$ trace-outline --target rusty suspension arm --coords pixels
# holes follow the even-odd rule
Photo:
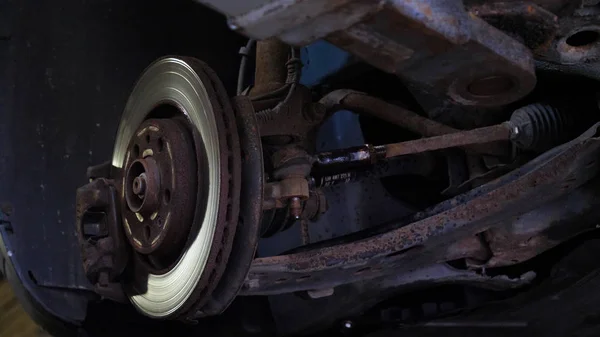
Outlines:
[[[462,130],[443,124],[422,116],[408,109],[387,102],[383,100],[364,93],[348,89],[341,89],[330,92],[318,102],[325,106],[328,116],[339,110],[347,110],[375,117],[425,137],[437,136],[461,132]],[[472,153],[489,154],[497,154],[496,151],[488,146],[482,146],[475,141],[472,145],[463,144],[454,146],[461,146],[467,151]],[[479,143],[487,143],[483,141]]]
[[[460,130],[432,120],[424,117],[414,112],[399,106],[388,103],[378,98],[357,91],[346,89],[340,89],[329,93],[322,98],[319,102],[324,105],[329,115],[340,110],[348,110],[359,113],[364,113],[388,122],[423,136],[436,136],[459,132]]]
[[[326,186],[350,182],[366,175],[365,173],[373,170],[381,163],[387,162],[391,158],[404,156],[399,163],[396,159],[396,164],[401,163],[402,168],[398,170],[392,170],[384,174],[407,173],[413,174],[416,172],[425,173],[430,171],[427,158],[421,157],[410,157],[406,155],[424,154],[424,152],[454,147],[462,147],[466,150],[474,152],[485,153],[487,149],[482,144],[511,139],[512,123],[508,122],[492,126],[470,130],[462,131],[421,116],[414,112],[360,92],[344,89],[331,92],[320,100],[329,115],[343,109],[368,114],[426,137],[426,138],[397,143],[375,146],[368,144],[362,146],[329,152],[320,153],[314,156],[311,174],[317,186]]]
[[[387,158],[417,153],[454,147],[488,143],[496,141],[510,140],[511,134],[511,125],[507,122],[501,124],[464,131],[443,135],[425,138],[403,142],[384,145],[380,146],[385,149],[385,157]]]
[[[469,146],[511,139],[511,132],[512,128],[510,122],[506,122],[497,125],[414,140],[396,143],[375,146],[368,144],[358,147],[318,154],[314,157],[311,175],[318,186],[326,186],[353,181],[362,174],[359,173],[374,168],[378,164],[392,158],[397,157],[420,154],[430,151],[460,146]],[[425,173],[430,171],[427,157],[413,157],[412,160],[401,162],[402,170],[393,170],[393,173],[414,173],[418,172]]]
[[[542,152],[567,141],[577,134],[577,130],[583,128],[570,122],[568,116],[577,112],[567,112],[545,103],[533,103],[514,110],[509,121],[497,125],[470,130],[462,131],[424,117],[407,109],[386,102],[378,98],[356,91],[343,89],[331,92],[320,100],[328,115],[340,110],[348,110],[373,116],[428,138],[393,144],[384,145],[385,158],[452,147],[461,147],[468,152],[483,154],[493,154],[489,146],[484,144],[497,141],[508,140],[521,149]],[[382,149],[378,148],[376,152],[381,153]]]

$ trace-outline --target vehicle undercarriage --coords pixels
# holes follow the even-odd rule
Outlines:
[[[67,220],[69,249],[61,253],[75,277],[53,276],[58,259],[36,269],[23,267],[24,242],[41,242],[19,230],[19,205],[2,207],[0,222],[2,270],[31,294],[31,287],[51,289],[47,295],[33,295],[44,311],[78,330],[102,324],[106,312],[123,310],[132,328],[150,335],[165,324],[189,335],[208,331],[236,335],[383,335],[398,330],[425,336],[432,329],[449,335],[462,329],[539,333],[532,303],[544,303],[561,284],[563,288],[588,276],[577,268],[594,268],[583,256],[593,256],[600,217],[598,67],[600,52],[600,4],[596,1],[427,1],[390,0],[384,1],[198,1],[225,16],[212,13],[211,26],[221,24],[234,32],[227,44],[241,47],[222,61],[237,64],[224,81],[210,63],[193,56],[163,55],[146,67],[126,98],[114,139],[102,142],[113,149],[88,160],[85,178],[78,179],[73,208],[76,220]],[[54,297],[67,301],[73,310],[47,310]],[[502,303],[523,309],[510,314]],[[49,244],[37,253],[57,247]]]

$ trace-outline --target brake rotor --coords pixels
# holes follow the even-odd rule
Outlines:
[[[158,318],[193,318],[209,298],[222,276],[229,257],[238,219],[241,172],[239,141],[233,113],[226,92],[214,72],[202,62],[196,59],[168,57],[157,61],[147,68],[138,81],[128,101],[119,127],[111,164],[120,170],[122,219],[126,235],[135,252],[133,271],[144,271],[143,285],[126,289],[133,305],[147,316]],[[145,289],[141,295],[134,289]]]

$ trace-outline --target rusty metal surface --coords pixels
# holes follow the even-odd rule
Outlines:
[[[265,184],[263,210],[268,211],[263,216],[263,236],[269,236],[288,228],[297,220],[301,217],[304,207],[304,202],[309,198],[310,194],[309,183],[311,167],[311,158],[303,147],[297,143],[294,143],[282,146],[275,146],[270,149],[274,152],[271,156],[273,171],[271,175],[274,181]]]
[[[264,184],[264,199],[262,203],[262,210],[268,210],[277,208],[281,208],[285,207],[285,204],[281,197],[281,188],[280,190],[281,185],[277,182],[268,183]]]
[[[118,278],[125,269],[130,258],[125,236],[120,219],[117,192],[112,181],[105,178],[98,178],[77,190],[76,203],[76,229],[82,256],[84,270],[87,278],[94,287],[94,291],[101,295],[116,301],[126,302],[126,298]]]
[[[311,158],[305,149],[296,144],[290,144],[281,147],[277,147],[275,152],[271,156],[271,162],[274,169],[272,174],[274,179],[281,180],[291,178],[306,178],[310,172]]]
[[[325,108],[320,104],[316,103],[312,103],[311,91],[307,88],[301,85],[295,85],[290,97],[285,104],[278,104],[274,109],[268,109],[257,112],[257,118],[261,136],[263,137],[274,136],[282,136],[291,137],[296,141],[305,139],[308,133],[312,131],[322,123],[325,117]]]
[[[419,115],[419,114],[399,106],[388,103],[380,99],[361,92],[343,89],[334,91],[321,98],[320,103],[324,105],[328,113],[331,114],[339,110],[346,109],[355,112],[365,113],[406,129],[423,136],[436,136],[461,131],[454,128]]]
[[[308,236],[308,223],[303,220],[317,221],[328,209],[328,200],[322,190],[311,186],[308,192],[308,197],[305,201],[298,197],[287,200],[282,198],[279,189],[280,183],[267,183],[265,186],[265,198],[263,203],[262,226],[261,236],[265,238],[273,236],[278,233],[287,230],[300,220],[302,235]]]
[[[595,136],[599,125],[595,125],[575,140],[547,152],[518,169],[483,186],[444,202],[424,212],[416,214],[408,224],[402,223],[376,229],[375,234],[353,243],[347,243],[340,239],[333,247],[324,242],[316,248],[307,247],[301,251],[279,256],[255,259],[247,279],[243,295],[274,294],[304,290],[328,288],[343,284],[376,277],[393,272],[398,273],[409,270],[417,266],[443,260],[446,247],[462,237],[479,233],[503,219],[523,213],[571,191],[586,182],[597,173],[598,166],[597,159],[600,148],[600,142]]]
[[[386,158],[430,151],[453,147],[488,143],[496,141],[509,140],[510,134],[510,126],[506,123],[496,125],[444,135],[425,138],[392,144],[381,145],[385,150],[385,154]]]
[[[597,220],[600,216],[600,181],[596,179],[588,184],[579,188],[571,193],[544,205],[537,209],[511,219],[483,233],[484,238],[492,253],[491,258],[485,262],[485,267],[498,267],[516,264],[530,259],[582,233],[596,229],[597,225]]]
[[[196,161],[204,162],[202,155],[196,160],[192,134],[182,120],[164,119],[150,119],[141,124],[131,141],[124,169],[126,173],[121,184],[123,223],[127,237],[133,248],[146,256],[142,257],[154,271],[165,272],[178,260],[190,232],[198,190],[203,188],[197,184],[203,173],[202,165],[197,165]]]
[[[462,1],[447,1],[425,0],[417,1],[391,0],[385,2],[381,11],[346,30],[336,32],[326,37],[329,41],[383,70],[400,76],[411,81],[423,84],[442,94],[446,94],[458,103],[466,105],[491,106],[506,104],[515,101],[529,93],[535,85],[536,80],[531,52],[519,42],[475,16],[465,11]],[[492,77],[495,83],[493,90],[482,92],[476,88],[481,81],[491,82]],[[389,46],[396,46],[392,51]]]
[[[202,314],[202,307],[210,300],[210,296],[216,288],[224,273],[229,259],[239,219],[241,180],[241,151],[235,116],[225,88],[214,71],[202,61],[192,58],[183,58],[188,65],[192,68],[205,86],[210,86],[207,91],[212,105],[218,130],[221,173],[219,203],[219,211],[217,217],[217,225],[213,239],[213,244],[203,273],[188,301],[174,315],[182,319],[195,317]],[[202,213],[196,212],[195,223],[201,223]]]
[[[354,112],[363,113],[373,116],[423,136],[438,136],[462,131],[419,115],[419,114],[399,106],[388,103],[383,100],[364,93],[345,89],[333,91],[321,98],[320,103],[324,105],[329,115],[339,110],[346,109]],[[463,147],[470,152],[495,154],[498,150],[488,145],[481,146],[477,144]]]
[[[535,53],[540,53],[545,51],[550,47],[559,27],[558,22],[558,16],[543,7],[531,2],[503,1],[494,1],[492,2],[482,3],[467,7],[468,11],[476,15],[495,27],[510,34],[510,35],[519,37],[521,41]]]
[[[293,177],[282,179],[279,183],[279,191],[280,189],[279,197],[280,197],[286,200],[290,199],[301,198],[296,201],[304,200],[308,199],[309,195],[309,187],[308,182],[306,178],[302,176],[298,177]]]
[[[239,292],[242,286],[256,252],[261,229],[261,223],[264,175],[262,145],[257,125],[255,114],[250,101],[247,97],[239,96],[233,98],[232,103],[237,119],[237,127],[240,134],[240,144],[243,155],[241,159],[241,168],[245,178],[241,180],[240,205],[240,218],[234,239],[229,262],[220,282],[215,289],[206,305],[202,309],[202,315],[210,316],[221,313],[228,307]]]
[[[368,1],[363,0],[291,1],[281,0],[266,2],[243,14],[239,15],[212,0],[200,1],[217,8],[229,16],[230,27],[255,39],[276,37],[289,44],[303,46],[322,37],[382,70],[422,84],[465,105],[497,106],[513,102],[528,94],[536,84],[532,54],[526,46],[466,10],[462,1],[446,1],[428,0],[412,1],[404,0]]]
[[[310,195],[308,200],[304,204],[304,208],[302,212],[301,218],[306,219],[313,221],[317,221],[320,216],[326,212],[328,208],[328,204],[326,196],[322,189],[315,189],[310,191]]]
[[[449,261],[467,258],[474,261],[478,264],[482,264],[486,262],[491,258],[492,254],[482,235],[473,235],[454,242],[448,246],[445,255],[448,261]]]
[[[536,66],[546,71],[577,75],[600,80],[600,71],[598,66],[600,53],[600,42],[598,38],[600,21],[600,13],[596,2],[580,1],[567,1],[569,10],[558,13],[558,28],[553,39],[551,40],[548,48],[536,51]]]
[[[574,64],[583,61],[583,63],[597,63],[596,58],[600,50],[596,35],[593,33],[598,33],[598,24],[600,21],[600,13],[597,4],[577,1],[571,1],[573,9],[565,15],[559,15],[556,33],[548,49],[536,52],[541,60],[565,65],[570,64]],[[575,35],[581,32],[591,32],[590,39],[580,36],[582,40]],[[581,63],[578,67],[585,67]]]
[[[256,63],[254,85],[250,92],[250,97],[262,95],[280,88],[286,83],[287,73],[285,65],[288,59],[289,51],[289,46],[281,42],[275,38],[272,38],[256,42]]]

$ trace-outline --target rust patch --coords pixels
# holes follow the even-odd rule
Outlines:
[[[420,135],[429,137],[457,133],[462,131],[424,117],[414,112],[399,106],[388,103],[378,98],[359,92],[347,90],[338,90],[330,93],[322,98],[320,102],[324,104],[329,114],[341,109],[347,109],[351,111],[368,114],[406,129]],[[495,148],[485,145],[483,146],[475,144],[473,145],[464,146],[464,150],[477,153],[495,153]],[[501,128],[495,136],[503,137]]]
[[[280,256],[256,259],[247,278],[245,295],[274,294],[293,291],[324,288],[376,277],[388,273],[406,271],[419,266],[445,261],[448,245],[463,237],[481,232],[501,219],[525,212],[570,191],[592,178],[597,173],[597,167],[584,169],[585,164],[600,154],[600,142],[594,137],[598,124],[579,138],[553,151],[548,152],[524,166],[488,184],[447,201],[423,213],[415,215],[412,223],[357,241]],[[378,267],[359,275],[355,275],[356,271],[367,266]],[[295,279],[310,274],[310,279],[300,283]],[[287,279],[275,284],[276,279]]]
[[[391,144],[384,145],[387,158],[404,155],[453,147],[480,144],[503,140],[509,140],[510,134],[508,124],[502,124],[444,135]]]
[[[185,125],[183,120],[171,119],[149,119],[139,127],[146,132],[138,132],[132,139],[129,146],[129,155],[124,167],[125,173],[122,184],[124,192],[121,209],[131,231],[126,233],[134,249],[148,257],[144,259],[155,273],[160,273],[171,268],[177,260],[183,249],[191,229],[194,208],[198,186],[198,177],[202,176],[204,168],[198,167],[191,133]],[[138,149],[146,149],[140,156]],[[143,156],[150,151],[151,155]]]
[[[86,276],[94,288],[96,292],[108,298],[121,302],[125,302],[126,298],[118,278],[125,268],[129,260],[129,256],[123,231],[119,220],[117,200],[117,193],[112,180],[99,178],[78,189],[76,199],[76,228],[80,247],[83,266]]]

